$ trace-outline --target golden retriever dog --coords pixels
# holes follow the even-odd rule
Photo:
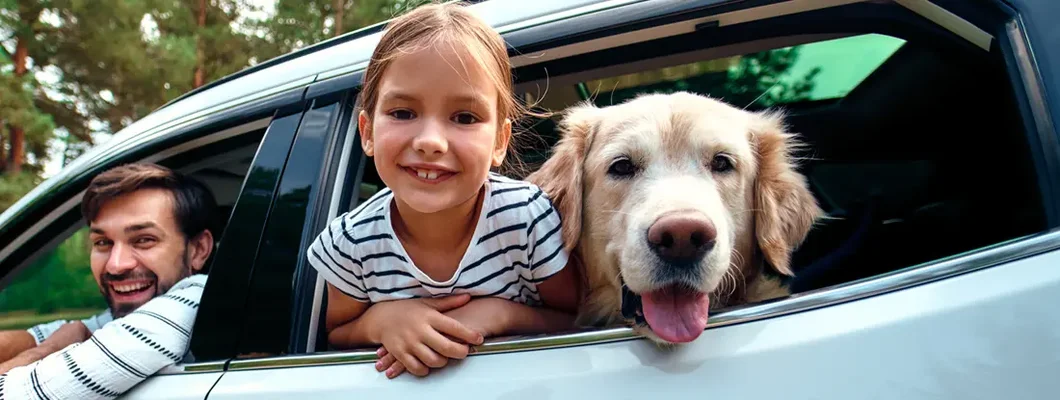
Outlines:
[[[779,113],[745,111],[708,97],[683,93],[642,95],[621,104],[600,108],[584,103],[567,110],[560,124],[562,135],[551,157],[528,178],[549,195],[563,218],[562,236],[575,259],[580,261],[586,286],[577,322],[584,326],[624,323],[633,326],[637,332],[660,344],[684,343],[696,339],[706,328],[709,310],[788,294],[778,282],[762,275],[766,267],[790,276],[790,256],[822,213],[803,176],[794,169],[792,152],[797,146],[794,135],[785,132]]]

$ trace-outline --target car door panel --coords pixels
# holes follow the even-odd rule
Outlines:
[[[1002,398],[1051,398],[1060,388],[1054,376],[1060,365],[1060,285],[1060,251],[1054,251],[907,289],[822,308],[759,321],[711,328],[693,343],[668,350],[657,347],[644,339],[541,350],[471,356],[421,379],[407,374],[389,381],[369,363],[319,366],[296,366],[280,357],[270,361],[275,367],[242,371],[230,368],[211,393],[210,399],[277,399],[299,394],[321,399],[348,398],[362,392],[374,399],[432,397],[529,399],[564,398],[637,398],[682,395],[722,398],[805,398],[828,399],[875,398],[931,399]],[[1060,237],[1052,234],[1053,248]]]
[[[202,400],[222,375],[222,372],[211,372],[207,373],[178,373],[170,375],[155,375],[129,390],[120,398],[132,400],[146,399],[157,400]]]

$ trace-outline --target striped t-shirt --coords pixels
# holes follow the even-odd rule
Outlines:
[[[94,331],[88,340],[70,345],[31,364],[15,368],[0,376],[0,400],[15,399],[109,399],[118,397],[162,369],[179,362],[192,360],[189,344],[202,292],[208,275],[196,274],[179,281],[164,294],[157,296],[127,315],[106,323]]]
[[[357,208],[334,219],[310,246],[307,256],[310,263],[325,280],[344,293],[360,301],[373,303],[390,300],[431,297],[467,293],[475,297],[495,296],[530,305],[540,305],[537,285],[566,266],[568,256],[562,244],[560,215],[540,188],[532,184],[491,173],[485,185],[485,196],[473,236],[457,269],[450,279],[440,282],[431,278],[416,267],[392,229],[391,216],[393,193],[388,189],[381,190]]]

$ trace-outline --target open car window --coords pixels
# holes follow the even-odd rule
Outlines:
[[[733,104],[753,108],[762,108],[806,101],[836,100],[845,96],[881,65],[906,42],[902,39],[880,34],[860,35],[773,49],[752,53],[669,66],[611,77],[590,80],[577,83],[575,88],[582,100],[592,99],[599,106],[620,103],[642,93],[669,93],[677,91],[687,91],[708,95]]]

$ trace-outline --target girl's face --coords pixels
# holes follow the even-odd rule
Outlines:
[[[369,117],[363,110],[358,120],[364,152],[373,158],[380,177],[402,202],[420,213],[433,213],[449,209],[473,200],[487,178],[490,166],[499,166],[503,161],[510,136],[510,120],[499,121],[498,108],[499,93],[486,72],[465,52],[445,41],[439,41],[434,46],[399,56],[386,68],[380,81],[376,106]]]

